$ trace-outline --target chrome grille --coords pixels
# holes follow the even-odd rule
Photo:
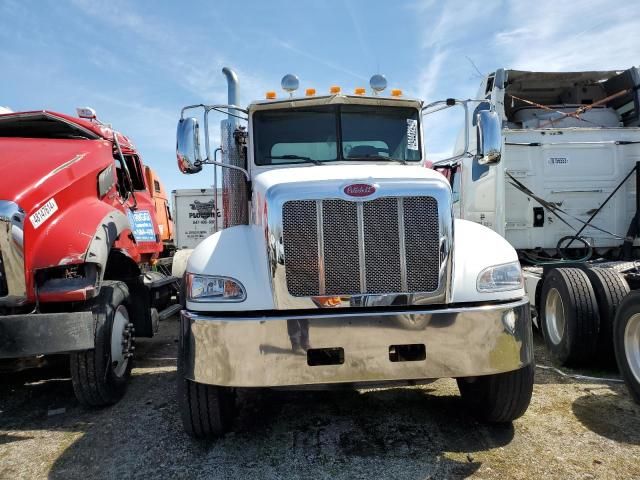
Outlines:
[[[385,197],[363,202],[352,202],[338,199],[291,201],[285,202],[283,208],[283,233],[287,286],[289,293],[294,296],[338,295],[433,292],[438,290],[440,274],[440,233],[437,201],[432,197],[411,196],[407,197]]]
[[[399,227],[398,214],[398,199],[386,197],[363,203],[364,243],[365,247],[366,291],[374,293],[383,293],[402,292]]]
[[[318,259],[318,240],[316,222],[316,201],[311,201],[298,201],[285,203],[283,207],[283,234],[284,252],[287,264],[286,277],[288,290],[292,296],[315,296],[319,290]]]
[[[360,272],[358,238],[357,203],[340,200],[326,200],[321,202],[323,211],[322,220],[324,246],[325,288],[325,293],[329,295],[354,294],[360,293]]]
[[[439,240],[438,211],[436,199],[430,197],[408,197],[403,199],[405,240],[407,272],[407,285],[410,292],[430,292],[438,289],[439,267]]]

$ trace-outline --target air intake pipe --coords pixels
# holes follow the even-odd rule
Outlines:
[[[237,225],[248,224],[248,195],[246,178],[240,171],[223,167],[222,172],[223,227],[227,228]],[[222,161],[227,164],[247,169],[246,156],[243,142],[239,142],[239,137],[237,133],[240,121],[235,117],[236,111],[229,111],[228,118],[221,122]],[[222,71],[227,80],[228,90],[228,104],[237,106],[239,101],[238,96],[238,78],[236,72],[225,66]]]

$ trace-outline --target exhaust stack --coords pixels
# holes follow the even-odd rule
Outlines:
[[[223,207],[223,229],[237,225],[248,224],[248,200],[247,183],[244,175],[239,171],[223,167],[222,171]],[[236,112],[229,111],[228,119],[221,121],[222,162],[246,169],[245,142],[238,141],[247,137],[238,134],[238,119],[231,114]],[[236,72],[225,66],[222,71],[227,80],[228,90],[228,104],[237,106],[239,101],[238,92],[238,78]]]

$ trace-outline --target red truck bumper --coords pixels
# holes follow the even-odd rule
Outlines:
[[[0,359],[20,358],[41,355],[63,353],[90,349],[94,347],[94,321],[92,312],[71,312],[69,313],[44,313],[0,316]]]

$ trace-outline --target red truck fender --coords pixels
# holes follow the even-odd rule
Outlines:
[[[132,230],[126,214],[97,199],[79,202],[69,208],[64,209],[59,217],[55,219],[37,239],[33,247],[29,249],[33,254],[31,263],[34,274],[37,270],[68,265],[87,263],[95,264],[98,268],[96,281],[99,285],[103,279],[109,255],[116,242],[124,237],[130,242],[128,235]],[[83,288],[66,290],[59,287],[51,291],[40,288],[38,295],[40,301],[78,301],[87,299],[87,285]],[[132,258],[130,263],[134,264],[140,259]],[[32,283],[36,276],[28,275]],[[51,238],[61,239],[56,242],[50,242]],[[33,291],[30,284],[26,291]],[[128,256],[128,252],[122,250]]]

